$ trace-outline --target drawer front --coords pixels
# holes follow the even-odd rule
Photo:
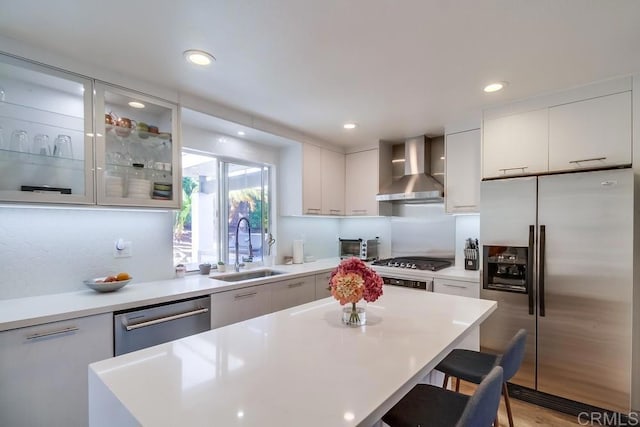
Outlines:
[[[479,283],[470,282],[447,279],[440,279],[436,278],[434,282],[434,292],[438,293],[461,296],[473,298],[479,298]]]

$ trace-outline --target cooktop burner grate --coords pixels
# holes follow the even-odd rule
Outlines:
[[[437,271],[451,266],[452,262],[447,259],[419,256],[405,256],[399,257],[377,260],[371,264],[375,265],[393,267],[408,269]]]

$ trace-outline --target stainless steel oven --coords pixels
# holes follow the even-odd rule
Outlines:
[[[424,280],[418,280],[397,278],[381,276],[383,280],[385,285],[399,286],[404,287],[415,289],[428,291],[429,292],[433,292],[434,282],[432,278]]]

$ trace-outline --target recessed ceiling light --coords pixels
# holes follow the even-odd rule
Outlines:
[[[140,109],[145,108],[145,105],[143,103],[136,101],[132,101],[128,103],[129,106],[135,108]]]
[[[185,59],[189,62],[199,66],[206,66],[210,64],[216,60],[214,56],[204,51],[198,50],[186,50],[184,54]]]
[[[240,136],[244,136],[245,134],[245,132],[243,131],[239,131],[236,133]]]
[[[484,92],[490,93],[502,90],[507,84],[506,82],[494,82],[484,87]]]
[[[344,129],[350,129],[348,130],[355,129],[358,125],[355,123],[345,123],[343,126]]]

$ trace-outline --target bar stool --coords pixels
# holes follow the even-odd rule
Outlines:
[[[388,412],[383,416],[382,421],[391,427],[488,427],[492,425],[499,406],[501,385],[503,381],[503,369],[496,365],[480,383],[473,395],[469,396],[438,387],[426,384],[418,384]]]
[[[523,360],[526,341],[526,331],[521,328],[510,341],[506,349],[503,354],[498,355],[475,351],[459,349],[454,349],[437,365],[435,369],[445,374],[443,388],[447,387],[449,377],[456,377],[456,391],[459,391],[459,383],[461,379],[472,383],[479,384],[485,376],[491,371],[494,366],[501,366],[504,370],[503,375],[502,394],[503,392],[510,427],[514,425],[508,392],[507,383],[518,371]]]

